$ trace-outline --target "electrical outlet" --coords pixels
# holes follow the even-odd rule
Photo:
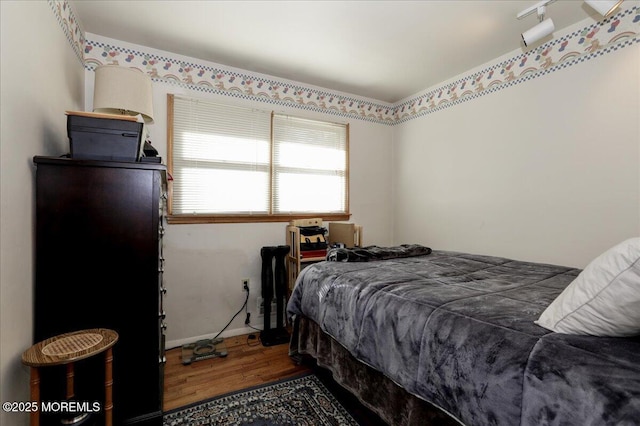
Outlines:
[[[242,280],[242,290],[248,292],[249,292],[249,284],[250,280],[247,278],[243,279]]]

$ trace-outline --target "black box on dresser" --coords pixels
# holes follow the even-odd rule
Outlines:
[[[89,116],[79,113],[67,112],[67,132],[70,144],[70,152],[71,158],[113,161],[137,161],[140,157],[142,143],[143,123],[136,122],[134,117],[124,116],[110,116],[103,114],[93,114]]]

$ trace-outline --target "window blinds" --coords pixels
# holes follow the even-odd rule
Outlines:
[[[172,153],[174,185],[172,206],[174,214],[265,214],[269,212],[270,154],[270,116],[268,112],[193,99],[187,99],[174,96]]]
[[[346,125],[306,119],[276,114],[273,120],[273,211],[278,214],[289,213],[330,213],[345,212],[347,208],[347,133]]]
[[[173,181],[172,215],[280,215],[314,213],[348,213],[348,125],[338,124],[283,115],[247,108],[219,104],[214,102],[173,96],[173,111],[169,111],[172,122],[171,160]]]

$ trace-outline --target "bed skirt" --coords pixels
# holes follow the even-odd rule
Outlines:
[[[294,328],[290,346],[290,356],[295,358],[301,355],[309,355],[314,358],[319,366],[326,368],[332,372],[333,379],[354,395],[366,406],[377,414],[386,422],[391,425],[406,426],[418,425],[423,426],[435,425],[442,426],[461,426],[459,422],[435,406],[409,393],[381,373],[356,359],[340,344],[330,336],[324,333],[315,322],[305,317],[298,316],[294,322]]]

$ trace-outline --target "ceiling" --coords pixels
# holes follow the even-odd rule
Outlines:
[[[537,2],[520,0],[378,1],[152,1],[98,1],[77,0],[69,2],[86,32],[229,66],[387,102],[393,103],[517,49],[524,49],[520,34],[538,23],[535,13],[518,21],[515,15]],[[547,6],[547,16],[552,18],[557,31],[588,18],[594,23],[602,17],[580,0],[559,0]]]

